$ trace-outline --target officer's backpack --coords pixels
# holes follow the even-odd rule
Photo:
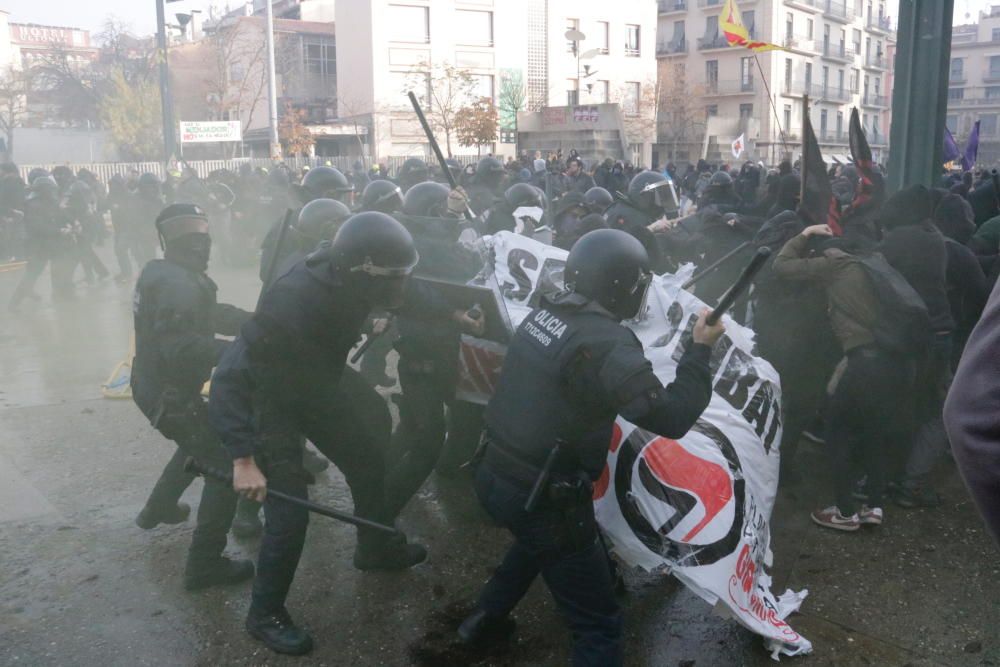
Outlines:
[[[929,313],[925,304],[919,295],[899,272],[890,265],[881,254],[875,253],[865,257],[855,256],[856,260],[866,271],[878,300],[879,309],[873,332],[878,345],[886,350],[911,357],[921,356],[927,349],[931,338]]]

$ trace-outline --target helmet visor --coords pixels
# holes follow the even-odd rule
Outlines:
[[[372,257],[366,257],[363,263],[350,268],[351,273],[361,272],[374,277],[391,278],[407,277],[411,275],[419,260],[418,254],[414,250],[412,261],[408,265],[402,266],[381,266],[372,261]]]
[[[671,210],[679,208],[679,204],[674,186],[672,182],[668,180],[664,180],[656,183],[652,183],[643,189],[643,193],[649,193],[653,201],[657,207],[667,210]]]

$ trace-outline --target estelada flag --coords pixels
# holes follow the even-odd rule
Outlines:
[[[763,52],[773,50],[785,50],[782,46],[770,43],[751,40],[749,31],[743,23],[742,18],[734,0],[726,0],[719,19],[720,26],[730,46],[744,47],[756,52]]]
[[[801,176],[802,190],[798,213],[812,224],[828,224],[835,236],[841,236],[843,232],[840,222],[840,211],[838,202],[834,196],[827,171],[808,114],[804,117]]]
[[[873,191],[875,169],[871,150],[859,118],[858,108],[852,108],[849,129],[849,141],[852,157],[861,181],[860,186],[856,188],[856,195],[851,205],[853,209],[864,204],[870,199]]]

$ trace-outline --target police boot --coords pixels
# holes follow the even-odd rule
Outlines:
[[[135,521],[136,525],[145,530],[150,530],[161,524],[175,525],[186,521],[190,513],[190,506],[185,503],[178,503],[172,507],[165,510],[158,510],[147,505],[140,512]]]
[[[261,613],[251,607],[245,622],[245,628],[250,635],[262,642],[270,649],[278,653],[293,655],[302,655],[310,652],[313,647],[313,642],[311,637],[304,629],[297,627],[285,608],[272,613]]]
[[[425,561],[428,553],[422,545],[407,543],[405,536],[401,534],[397,536],[389,537],[376,534],[367,529],[361,528],[358,535],[358,540],[353,560],[354,565],[357,569],[365,571],[376,571],[381,570],[392,571],[406,569]]]
[[[244,581],[253,577],[255,569],[251,560],[233,559],[222,556],[210,560],[189,558],[184,572],[184,586],[186,590],[191,591],[200,590],[211,586],[235,584]]]
[[[477,609],[461,623],[457,631],[460,641],[467,646],[480,647],[506,641],[512,636],[516,629],[516,622],[508,616],[499,617],[490,615],[484,609]]]
[[[240,498],[237,506],[237,510],[232,523],[231,531],[236,538],[241,539],[251,539],[260,535],[263,530],[263,525],[259,517],[259,512],[261,507],[260,503],[250,500],[244,498]]]

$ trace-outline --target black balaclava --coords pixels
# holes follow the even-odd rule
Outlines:
[[[203,272],[207,270],[211,249],[211,238],[208,232],[208,220],[201,208],[192,204],[172,204],[164,209],[157,218],[155,224],[160,237],[165,259],[179,265],[194,271]]]

